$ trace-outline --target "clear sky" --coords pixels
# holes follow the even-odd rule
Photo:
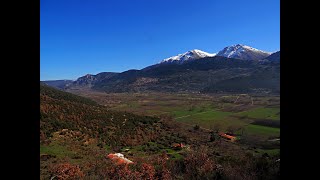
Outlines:
[[[96,74],[100,72],[120,72],[132,69],[140,69],[156,63],[165,58],[194,49],[199,49],[211,53],[215,53],[227,46],[235,44],[245,44],[261,50],[272,52],[280,50],[280,0],[175,0],[40,0],[40,80],[75,79],[86,74]]]

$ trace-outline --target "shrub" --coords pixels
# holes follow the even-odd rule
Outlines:
[[[58,164],[52,167],[53,168],[49,171],[53,174],[53,177],[55,177],[60,180],[71,179],[71,180],[75,179],[79,179],[83,177],[84,175],[79,166],[72,165],[68,163],[61,163],[63,164]]]
[[[200,126],[199,125],[195,125],[194,128],[194,130],[199,130],[200,128]]]

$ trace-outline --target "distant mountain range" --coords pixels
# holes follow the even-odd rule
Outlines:
[[[50,80],[46,81],[42,81],[42,83],[46,84],[46,85],[60,89],[63,89],[67,87],[65,86],[69,86],[68,85],[73,83],[73,81],[71,80]]]
[[[103,72],[96,75],[94,75],[88,74],[84,76],[79,78],[70,85],[73,87],[80,87],[80,88],[84,86],[91,88],[94,85],[99,83],[105,79],[106,79],[110,78],[114,76],[119,73],[111,72]]]
[[[151,91],[162,92],[182,92],[205,93],[215,93],[219,92],[226,93],[271,93],[278,94],[280,91],[280,51],[271,54],[245,45],[239,44],[227,47],[217,53],[209,53],[195,49],[188,52],[167,58],[154,65],[152,65],[140,70],[129,70],[121,73],[107,72],[103,72],[96,75],[92,75],[88,74],[72,82],[68,81],[57,83],[45,81],[44,83],[54,87],[71,91],[77,89],[89,89],[110,92],[147,92]]]

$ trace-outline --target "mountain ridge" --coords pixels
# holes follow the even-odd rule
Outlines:
[[[156,64],[144,68],[140,70],[133,69],[118,73],[112,72],[104,72],[94,75],[90,74],[80,77],[75,81],[64,86],[62,89],[70,91],[78,89],[82,89],[95,90],[115,93],[120,92],[145,92],[150,91],[173,92],[203,92],[207,93],[216,92],[247,92],[254,93],[258,92],[279,93],[280,65],[279,61],[271,61],[269,57],[277,56],[272,54],[243,45],[237,44],[238,45],[229,46],[220,51],[216,54],[212,54],[196,49],[165,59]],[[265,81],[260,84],[259,79]],[[234,55],[236,58],[229,58]],[[230,85],[233,81],[234,85]]]
[[[159,65],[155,65],[141,70],[130,70],[120,73],[108,78],[98,81],[91,86],[92,91],[93,90],[103,91],[112,93],[115,92],[150,92],[154,91],[161,92],[203,92],[207,93],[216,92],[248,92],[252,93],[261,92],[279,93],[279,68],[280,64],[275,62],[267,61],[257,61],[259,60],[246,61],[238,59],[227,58],[219,56],[214,57],[210,57],[195,61],[189,61],[181,64],[173,63],[167,63]],[[246,80],[241,83],[236,83],[236,86],[228,88],[224,88],[227,84],[221,82],[236,78],[245,77]],[[264,79],[263,83],[256,83],[260,79]],[[220,83],[220,84],[218,90],[215,86]],[[66,89],[72,90],[72,85]]]

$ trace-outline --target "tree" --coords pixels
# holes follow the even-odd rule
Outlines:
[[[194,128],[194,130],[199,130],[200,128],[200,126],[199,125],[195,125]]]
[[[216,140],[215,133],[216,132],[211,132],[210,139],[211,143],[212,142]]]

